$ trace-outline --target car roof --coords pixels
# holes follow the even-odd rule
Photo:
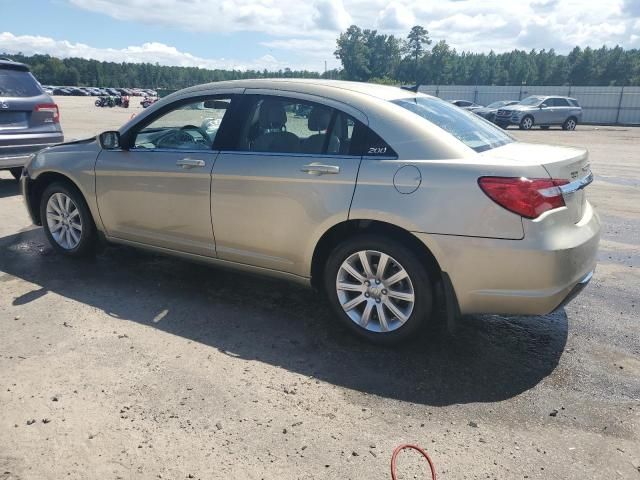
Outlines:
[[[0,58],[0,69],[9,69],[23,71],[29,71],[29,67],[23,63],[15,62],[11,60],[2,58],[1,60]]]
[[[395,100],[415,96],[415,93],[396,87],[377,84],[339,80],[283,78],[268,78],[264,79],[247,79],[216,82],[190,87],[180,92],[187,93],[220,88],[239,88],[292,90],[297,92],[320,96],[331,95],[339,90],[344,93],[351,92],[355,94],[363,94],[383,100]]]

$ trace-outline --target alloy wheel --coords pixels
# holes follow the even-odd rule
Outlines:
[[[59,246],[66,250],[72,250],[77,247],[80,242],[82,234],[82,223],[79,210],[74,202],[68,195],[59,192],[52,194],[47,203],[46,210],[46,215],[47,225],[53,239]]]
[[[363,250],[352,254],[340,265],[336,280],[336,290],[338,299],[343,310],[354,323],[371,332],[389,332],[399,329],[410,317],[413,311],[415,303],[415,296],[413,284],[407,271],[399,262],[392,257],[382,252],[373,250]]]

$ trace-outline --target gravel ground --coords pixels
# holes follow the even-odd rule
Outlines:
[[[94,260],[68,261],[53,253],[41,230],[30,226],[15,184],[5,171],[0,176],[0,479],[184,479],[388,479],[390,451],[399,443],[414,442],[429,450],[441,479],[640,479],[640,129],[580,126],[576,132],[548,131],[513,132],[521,140],[588,147],[597,181],[587,190],[604,223],[599,268],[589,288],[563,310],[547,316],[518,318],[491,316],[463,318],[455,335],[420,339],[400,349],[386,349],[358,342],[335,324],[325,304],[312,291],[285,283],[213,269],[122,247],[109,247]],[[139,109],[97,109],[88,98],[58,97],[66,138],[76,138],[120,125]],[[401,478],[427,478],[424,466],[412,452],[400,459]]]

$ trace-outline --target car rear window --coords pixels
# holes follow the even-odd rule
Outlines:
[[[513,138],[502,130],[473,113],[461,109],[449,103],[436,98],[418,96],[416,97],[396,100],[392,102],[404,108],[443,129],[477,152],[488,150],[513,142]]]
[[[31,97],[40,95],[43,92],[37,82],[30,72],[11,69],[0,69],[0,96],[7,97]]]

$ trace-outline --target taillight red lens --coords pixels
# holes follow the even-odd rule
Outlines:
[[[52,104],[39,104],[35,106],[34,111],[37,112],[51,112],[53,115],[53,123],[59,123],[60,119],[59,110],[56,104],[50,103]]]
[[[565,202],[559,186],[569,183],[567,180],[545,179],[531,179],[523,177],[480,177],[478,183],[483,192],[498,204],[506,209],[523,217],[531,219],[537,218],[543,213],[549,210],[565,206]]]

